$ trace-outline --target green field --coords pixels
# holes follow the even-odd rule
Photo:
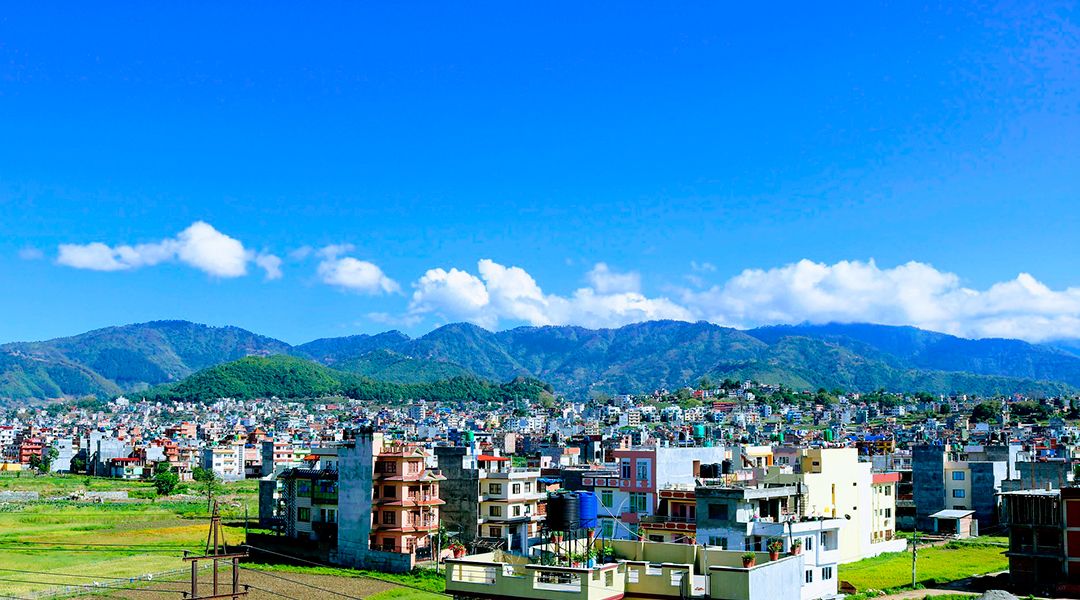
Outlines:
[[[967,543],[955,542],[939,547],[920,547],[918,551],[917,580],[924,585],[938,584],[1008,569],[1008,560],[1004,553],[1005,549],[995,539]],[[860,592],[869,589],[879,590],[910,586],[912,556],[910,551],[886,554],[839,566],[839,577],[840,581],[847,581],[854,585]]]
[[[99,503],[58,500],[0,504],[0,588],[12,594],[90,582],[94,578],[132,577],[186,568],[181,558],[184,550],[203,552],[209,523],[205,500],[190,496],[175,496],[169,499],[139,500]],[[45,497],[57,497],[88,489],[104,491],[152,489],[145,483],[70,476],[31,477],[25,474],[21,477],[0,476],[0,490],[38,491]],[[257,498],[251,485],[245,482],[241,485],[225,485],[220,496],[227,541],[234,544],[243,543],[243,513],[245,504],[257,517]]]

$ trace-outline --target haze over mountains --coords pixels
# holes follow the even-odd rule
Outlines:
[[[399,332],[321,339],[295,346],[235,327],[213,327],[182,321],[161,321],[102,329],[49,341],[0,344],[0,400],[19,400],[129,393],[181,380],[203,369],[249,356],[286,354],[320,363],[335,370],[398,383],[430,382],[456,376],[473,376],[500,382],[528,375],[551,383],[557,392],[580,397],[592,391],[634,393],[695,383],[700,377],[750,379],[800,388],[945,392],[1054,394],[1080,388],[1080,357],[1066,349],[1002,339],[969,340],[913,328],[862,324],[776,326],[742,331],[702,322],[652,321],[611,329],[592,330],[580,327],[521,327],[495,333],[463,323],[447,325],[415,339]]]

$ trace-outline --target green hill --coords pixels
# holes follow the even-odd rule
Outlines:
[[[420,399],[448,401],[467,400],[486,402],[502,402],[519,398],[538,399],[553,392],[550,387],[536,380],[519,378],[501,385],[477,378],[460,376],[420,383],[393,383],[335,370],[305,359],[282,355],[267,357],[248,357],[202,370],[179,382],[154,388],[146,393],[145,397],[178,401],[205,401],[220,398],[248,399],[261,398],[316,398],[338,395],[356,399],[386,402]]]

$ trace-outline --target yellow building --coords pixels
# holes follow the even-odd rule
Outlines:
[[[895,489],[886,495],[884,486],[876,495],[871,463],[859,462],[856,448],[813,448],[797,450],[797,460],[790,473],[774,468],[769,471],[768,482],[783,484],[804,483],[807,491],[804,506],[805,515],[844,519],[845,523],[840,529],[840,563],[850,562],[887,552],[906,550],[906,541],[901,539],[874,539],[874,531],[887,531],[883,523],[875,524],[875,512],[883,511],[878,515],[889,514],[890,524],[895,513]]]

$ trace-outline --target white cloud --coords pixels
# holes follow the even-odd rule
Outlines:
[[[691,261],[690,265],[692,270],[696,272],[703,272],[707,273],[716,271],[716,266],[709,262],[703,262]]]
[[[246,249],[241,242],[217,230],[208,223],[197,221],[174,237],[148,244],[109,246],[100,242],[84,244],[59,244],[57,263],[69,267],[101,271],[123,271],[177,260],[216,277],[231,278],[246,275],[248,262],[254,261],[266,271],[268,280],[280,277],[280,261],[275,256],[267,254],[258,255]]]
[[[279,257],[272,254],[261,253],[255,256],[254,261],[257,266],[264,270],[265,275],[264,279],[268,281],[280,279],[283,275],[281,267],[283,260]]]
[[[664,298],[648,298],[636,291],[626,291],[630,286],[626,279],[620,281],[621,292],[609,287],[603,292],[594,288],[581,288],[569,296],[545,295],[531,275],[519,267],[508,267],[487,259],[478,262],[479,276],[454,268],[447,270],[440,268],[428,270],[415,284],[409,310],[409,315],[420,316],[432,314],[448,320],[465,320],[493,330],[504,320],[522,322],[537,326],[575,324],[593,327],[611,327],[644,320],[661,319],[691,320],[691,312]],[[605,274],[611,273],[604,267],[598,270]]]
[[[884,269],[872,261],[842,261],[832,264],[802,261],[770,269],[748,269],[722,283],[701,289],[675,289],[673,298],[642,295],[639,277],[618,279],[626,274],[614,273],[603,263],[596,265],[586,276],[591,285],[567,295],[546,294],[530,274],[520,267],[506,266],[487,259],[478,262],[476,274],[454,268],[429,270],[415,284],[406,318],[413,322],[432,316],[445,320],[465,320],[493,330],[503,324],[560,325],[571,324],[592,327],[611,327],[652,319],[699,320],[740,328],[787,323],[865,322],[892,325],[907,325],[969,337],[1010,337],[1036,342],[1058,339],[1080,338],[1080,287],[1054,290],[1025,273],[982,290],[963,286],[959,276],[916,261]],[[694,269],[699,273],[708,273],[702,262]]]
[[[372,295],[387,293],[397,293],[401,291],[398,283],[387,276],[376,264],[351,257],[338,257],[354,248],[350,245],[335,245],[325,247],[318,252],[322,258],[317,268],[318,275],[324,283],[354,292]]]
[[[995,284],[982,291],[962,286],[957,274],[940,271],[927,264],[914,261],[891,268],[882,269],[873,261],[843,261],[830,265],[804,260],[781,267],[766,270],[749,269],[721,284],[700,292],[685,290],[681,298],[682,303],[703,319],[720,324],[742,327],[781,323],[865,322],[892,325],[907,325],[969,337],[1007,337],[1036,341],[1080,337],[1080,287],[1054,291],[1028,274],[1022,272],[1013,280]]]
[[[635,293],[640,292],[641,284],[640,275],[636,272],[618,273],[610,269],[607,264],[599,262],[585,276],[593,289],[601,294],[622,293]]]

